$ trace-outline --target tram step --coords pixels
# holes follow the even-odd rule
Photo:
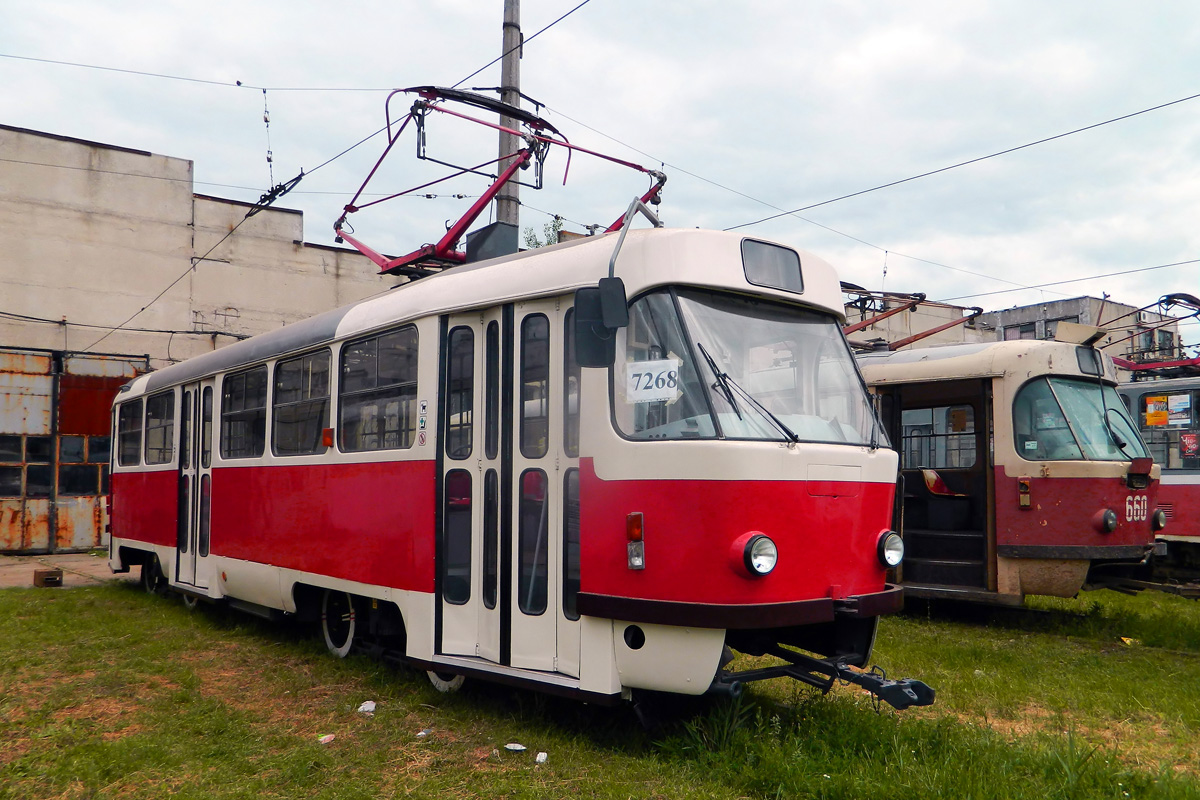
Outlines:
[[[982,532],[946,532],[908,529],[904,535],[907,558],[955,561],[982,561],[986,554],[986,540]]]
[[[986,571],[984,562],[978,559],[964,560],[931,559],[927,558],[913,558],[906,556],[903,567],[903,577],[905,582],[959,586],[982,587],[986,585]]]

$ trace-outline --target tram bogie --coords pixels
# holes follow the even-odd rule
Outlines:
[[[1145,560],[1155,533],[1159,473],[1115,389],[1116,376],[1112,361],[1088,345],[1049,341],[1019,341],[935,346],[919,350],[860,354],[859,362],[901,452],[902,499],[897,508],[907,551],[899,577],[908,595],[1019,605],[1027,595],[1071,597],[1082,589],[1111,585],[1121,569]]]

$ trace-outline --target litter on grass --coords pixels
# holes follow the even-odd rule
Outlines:
[[[327,744],[331,742],[335,739],[335,734],[327,734],[319,737],[318,742],[322,744]]]
[[[537,753],[535,760],[537,764],[543,764],[547,762],[548,758],[548,754],[543,751]]]
[[[372,700],[368,700],[363,702],[357,709],[358,712],[372,716],[376,709],[376,702]]]
[[[514,752],[521,752],[527,749],[523,744],[513,742],[505,745],[505,749]]]

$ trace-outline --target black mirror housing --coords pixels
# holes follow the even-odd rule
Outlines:
[[[577,290],[575,294],[574,313],[574,333],[576,362],[581,367],[611,367],[615,360],[615,329],[605,326],[602,292],[601,287],[585,287]],[[626,308],[626,319],[629,314]]]

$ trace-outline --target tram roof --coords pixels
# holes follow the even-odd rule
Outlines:
[[[1076,352],[1080,345],[1049,340],[1011,340],[1003,341],[947,344],[893,352],[882,351],[857,354],[857,360],[867,382],[872,385],[989,377],[1018,376],[1030,377],[1043,374],[1083,375]],[[1103,360],[1106,379],[1116,383],[1115,367],[1106,355]]]
[[[571,293],[608,275],[609,261],[620,234],[614,233],[580,239],[462,266],[392,288],[380,294],[215,350],[135,379],[125,391],[147,392],[332,342],[425,317]],[[748,284],[742,266],[741,241],[752,238],[734,232],[659,228],[629,230],[616,263],[615,274],[623,279],[630,297],[661,285],[686,285],[737,291],[822,310],[845,322],[838,277],[832,266],[818,256],[798,250],[804,287],[801,293]]]
[[[1140,380],[1123,383],[1118,387],[1122,392],[1130,395],[1149,394],[1160,392],[1184,390],[1200,388],[1200,377],[1194,376],[1168,379]]]

